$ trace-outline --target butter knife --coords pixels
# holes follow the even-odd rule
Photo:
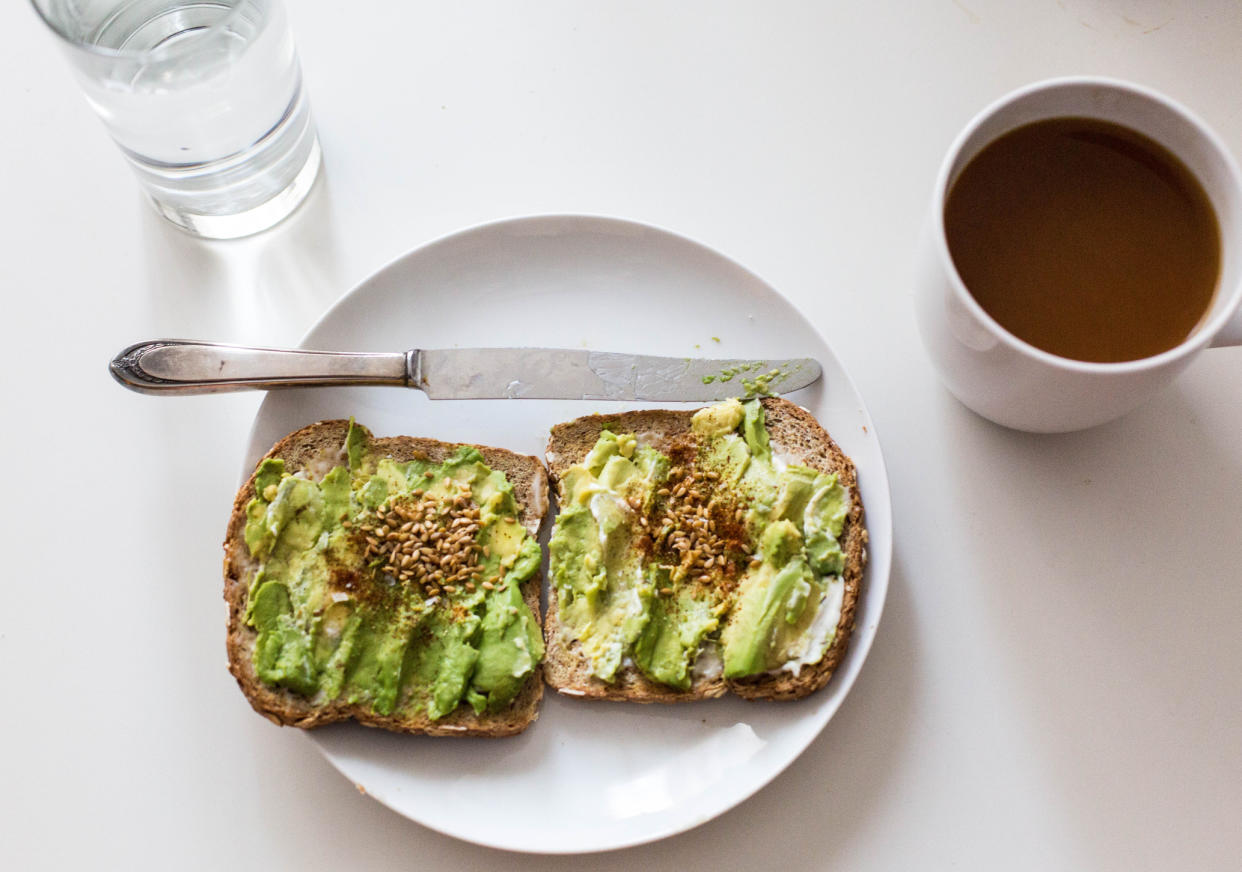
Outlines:
[[[124,387],[147,394],[196,394],[253,389],[354,385],[384,385],[417,388],[433,399],[562,399],[683,402],[715,401],[737,396],[788,393],[812,384],[822,376],[821,366],[813,359],[707,359],[640,355],[573,349],[537,348],[483,348],[415,349],[400,353],[352,353],[254,347],[172,339],[143,342],[125,348],[109,364],[111,375]]]

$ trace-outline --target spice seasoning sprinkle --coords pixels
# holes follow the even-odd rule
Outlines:
[[[713,571],[724,574],[726,586],[731,580],[735,563],[750,560],[750,546],[745,533],[745,509],[734,504],[729,493],[719,489],[720,477],[717,472],[699,470],[698,463],[688,460],[671,468],[666,483],[655,492],[660,499],[653,522],[639,525],[647,530],[654,530],[653,541],[655,548],[670,558],[661,562],[671,566],[670,577],[673,583],[692,579],[705,584],[710,582]]]

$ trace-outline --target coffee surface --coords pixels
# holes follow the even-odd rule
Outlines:
[[[1210,306],[1220,273],[1220,233],[1213,207],[1199,182],[1175,156],[1147,137],[1120,125],[1084,118],[1059,118],[1036,122],[1014,130],[990,143],[964,167],[952,187],[944,207],[944,223],[952,261],[971,294],[999,324],[1026,342],[1058,356],[1085,361],[1116,362],[1146,358],[1177,346],[1190,334]]]

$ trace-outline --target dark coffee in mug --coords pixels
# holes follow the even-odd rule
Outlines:
[[[992,318],[1016,337],[1057,356],[1083,361],[1116,362],[1146,358],[1178,346],[1194,330],[1210,307],[1221,273],[1221,235],[1214,209],[1201,184],[1176,156],[1149,138],[1120,124],[1067,116],[1039,121],[1012,130],[987,145],[964,167],[952,185],[944,207],[944,223],[951,260],[969,292]]]

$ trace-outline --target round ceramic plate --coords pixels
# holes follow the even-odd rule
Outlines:
[[[614,219],[553,216],[502,221],[461,232],[417,249],[381,270],[336,303],[302,341],[303,348],[397,352],[416,347],[551,346],[667,355],[744,358],[815,357],[823,365],[823,380],[789,397],[815,414],[857,466],[870,536],[869,561],[849,654],[824,690],[796,703],[754,703],[732,698],[675,705],[641,705],[583,701],[547,692],[538,720],[524,734],[508,739],[441,738],[399,735],[344,723],[309,733],[333,765],[375,799],[423,825],[468,841],[518,851],[564,853],[606,850],[660,839],[703,823],[750,796],[790,764],[817,736],[850,690],[871,645],[885,598],[891,559],[891,510],[887,477],[876,435],[861,397],[833,353],[805,317],[762,280],[711,249],[662,230]],[[379,436],[404,434],[495,445],[542,458],[550,425],[586,414],[644,405],[542,400],[431,401],[417,391],[389,388],[340,388],[274,392],[264,401],[252,430],[247,469],[282,435],[316,420],[353,416]]]

